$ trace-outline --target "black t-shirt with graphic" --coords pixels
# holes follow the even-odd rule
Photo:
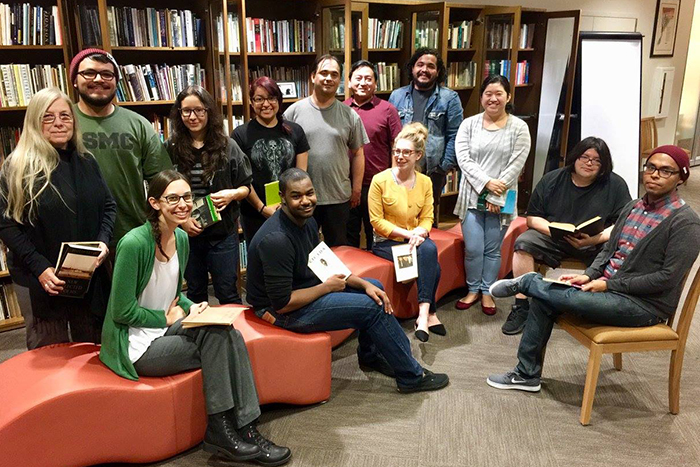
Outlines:
[[[305,134],[301,126],[293,122],[285,121],[284,124],[291,130],[288,134],[284,129],[281,122],[271,129],[261,125],[256,119],[250,121],[234,129],[232,137],[248,157],[252,166],[253,178],[252,184],[259,198],[265,203],[265,184],[279,179],[279,177],[285,170],[296,166],[296,155],[309,151],[309,145]],[[241,201],[241,213],[246,216],[261,216],[253,206],[248,201]]]

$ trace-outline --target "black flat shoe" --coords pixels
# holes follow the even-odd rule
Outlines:
[[[429,339],[429,334],[425,331],[418,329],[417,328],[417,322],[414,327],[415,327],[415,333],[414,333],[417,339],[423,343],[428,341]]]
[[[428,370],[424,370],[424,375],[420,381],[414,385],[410,386],[404,386],[397,382],[397,388],[400,393],[412,393],[426,391],[432,391],[441,389],[445,387],[449,384],[449,378],[446,374],[434,373]]]
[[[438,325],[433,325],[428,327],[428,330],[433,333],[442,336],[446,336],[446,329],[444,325],[442,324],[436,324]]]

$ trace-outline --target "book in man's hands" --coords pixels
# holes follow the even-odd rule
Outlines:
[[[564,236],[576,236],[581,233],[584,233],[590,236],[596,235],[603,231],[605,227],[604,220],[599,216],[595,217],[577,225],[566,223],[553,222],[549,224],[549,228],[552,239],[556,241],[565,241]]]
[[[199,198],[194,201],[191,216],[199,222],[200,226],[204,229],[222,220],[221,217],[212,200],[210,195]]]
[[[397,282],[408,282],[418,277],[417,260],[417,248],[407,244],[398,245],[392,246],[392,253],[394,262],[395,272]]]
[[[582,286],[578,284],[573,284],[567,281],[557,280],[558,279],[543,278],[543,281],[559,285],[561,285],[569,287],[573,287],[579,289],[583,288],[582,287]]]
[[[344,279],[351,275],[351,271],[347,267],[324,242],[320,242],[309,254],[307,265],[322,282],[324,282],[333,275],[342,275]]]
[[[83,298],[89,287],[91,279],[97,264],[97,258],[102,252],[98,242],[62,242],[55,271],[56,276],[66,282],[62,290],[59,295],[72,298]]]
[[[183,328],[189,328],[214,325],[220,325],[227,326],[232,324],[244,310],[250,307],[243,305],[227,305],[215,307],[209,306],[200,313],[191,313],[186,317],[182,319],[181,323]]]

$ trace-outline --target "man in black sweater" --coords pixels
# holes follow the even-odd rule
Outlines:
[[[497,281],[490,290],[494,297],[505,297],[521,293],[533,298],[518,352],[518,364],[512,372],[489,376],[486,383],[498,389],[515,389],[533,392],[539,391],[542,366],[542,351],[549,339],[555,319],[565,311],[593,322],[605,325],[635,327],[650,326],[667,320],[675,311],[682,293],[683,278],[692,266],[700,249],[700,218],[678,195],[677,188],[689,178],[689,158],[681,148],[667,144],[654,150],[644,166],[643,181],[646,193],[643,198],[630,202],[621,212],[607,242],[590,267],[581,275],[566,275],[559,278],[579,287],[561,285],[544,282],[539,274],[532,272],[513,279]]]
[[[359,331],[358,361],[363,369],[374,370],[396,378],[399,392],[406,393],[442,389],[449,381],[446,374],[435,374],[425,369],[412,357],[408,338],[392,314],[391,303],[377,280],[364,280],[354,275],[344,278],[340,275],[333,276],[322,283],[307,266],[309,254],[319,243],[318,228],[312,215],[317,201],[313,185],[307,173],[293,167],[284,172],[279,179],[282,207],[266,221],[254,237],[248,250],[247,285],[247,300],[254,308],[256,315],[277,326],[297,332],[305,333],[353,328]]]

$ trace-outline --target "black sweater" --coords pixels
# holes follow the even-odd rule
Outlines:
[[[43,318],[57,318],[71,308],[79,305],[75,299],[48,296],[39,283],[38,277],[46,268],[55,267],[62,242],[75,241],[101,241],[108,245],[111,241],[116,213],[116,204],[103,178],[96,160],[90,155],[80,155],[76,150],[60,151],[61,160],[51,176],[52,187],[45,189],[39,197],[34,220],[20,224],[5,215],[0,215],[0,238],[9,249],[8,261],[12,279],[18,284],[29,288],[34,315]],[[88,294],[84,299],[94,314],[104,316],[109,292],[109,279],[105,266],[96,269]],[[4,213],[8,201],[0,195],[0,213]],[[0,171],[0,183],[6,186],[5,173]]]
[[[681,281],[692,266],[700,250],[700,218],[688,205],[684,205],[665,219],[645,237],[641,239],[613,276],[607,282],[608,291],[624,294],[633,300],[642,308],[664,319],[669,318],[675,311],[683,289]],[[637,200],[634,200],[627,204],[620,214],[609,239],[590,267],[584,273],[592,279],[600,278],[616,249],[624,225]]]

